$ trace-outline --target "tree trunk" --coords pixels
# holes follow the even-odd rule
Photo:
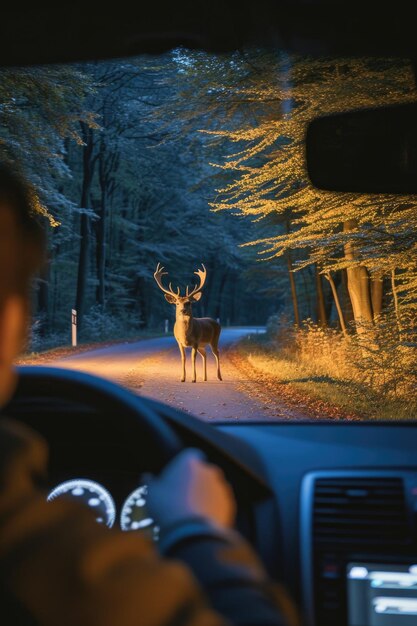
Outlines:
[[[347,335],[347,331],[345,322],[342,309],[338,295],[336,286],[332,276],[330,272],[325,274],[325,275],[330,285],[334,299],[336,308],[338,315],[341,328],[342,331],[345,336]]]
[[[323,286],[324,302],[327,324],[329,327],[332,317],[332,312],[334,301],[333,295],[331,289],[327,289],[327,281],[323,281]],[[338,284],[338,280],[335,275],[334,282],[337,290]]]
[[[105,153],[104,142],[102,139],[100,146],[99,161],[98,165],[100,190],[100,206],[98,212],[99,218],[96,223],[95,231],[96,235],[96,265],[97,275],[96,302],[103,307],[105,303],[105,243],[106,223],[107,201],[107,180],[105,164]]]
[[[140,314],[140,328],[148,328],[149,322],[149,304],[147,296],[148,291],[149,287],[143,277],[138,277],[136,284],[136,288],[135,299],[138,301]]]
[[[348,282],[346,269],[341,269],[341,288],[339,291],[339,295],[341,303],[344,318],[347,325],[354,321],[353,310],[348,291],[347,282]]]
[[[86,214],[81,215],[80,228],[80,247],[78,268],[77,281],[76,303],[75,307],[77,311],[77,320],[78,328],[81,330],[85,306],[85,296],[87,280],[89,249],[90,227],[89,219]]]
[[[298,327],[300,327],[300,320],[298,300],[296,287],[295,278],[293,271],[292,258],[290,249],[287,252],[287,266],[288,268],[291,291],[292,302],[294,315],[294,324]],[[290,221],[288,218],[286,221],[286,229],[288,234],[290,233],[291,227]]]
[[[391,285],[395,312],[398,329],[398,330],[401,335],[402,330],[402,326],[400,316],[399,303],[398,299],[398,295],[395,278],[395,270],[392,270],[391,275]]]
[[[85,306],[85,297],[88,274],[88,267],[90,243],[90,219],[87,214],[82,213],[80,219],[80,243],[77,279],[76,304],[78,328],[81,330]],[[80,203],[82,208],[86,209],[90,208],[90,193],[94,170],[95,163],[93,159],[93,155],[94,145],[92,131],[82,122],[81,127],[85,144],[83,148],[83,177]]]
[[[297,327],[300,327],[300,322],[298,302],[296,287],[294,274],[292,270],[292,259],[290,251],[287,251],[287,265],[288,269],[291,292],[292,301],[294,316],[294,322]]]
[[[210,317],[210,314],[212,309],[211,302],[212,304],[215,267],[215,265],[211,257],[205,263],[207,271],[207,279],[205,289],[205,298],[203,298],[203,302],[201,303],[202,317],[206,316]]]
[[[375,277],[371,279],[371,297],[373,316],[375,320],[382,312],[383,296],[383,277]]]
[[[326,327],[327,325],[326,309],[325,305],[323,288],[322,277],[318,270],[317,265],[315,265],[315,273],[316,295],[316,307],[317,321],[318,325],[322,327]]]
[[[311,286],[311,277],[307,267],[300,272],[300,274],[302,279],[304,296],[304,302],[307,309],[307,317],[309,318],[313,317],[312,302],[310,290]]]
[[[364,266],[357,264],[347,268],[347,283],[348,291],[352,306],[354,319],[357,324],[358,331],[360,328],[360,324],[364,322],[369,323],[373,322],[372,306],[370,292],[370,282],[368,272]],[[357,257],[354,244],[349,242],[344,245],[346,259],[354,263]],[[344,231],[347,232],[358,229],[356,220],[349,220],[344,223]]]
[[[42,337],[46,335],[49,322],[49,266],[49,259],[42,269],[38,286],[37,301],[37,311],[41,318],[39,333]]]
[[[215,317],[216,319],[221,317],[221,312],[224,312],[223,300],[223,296],[228,276],[228,272],[226,271],[222,273],[221,279],[219,284],[218,295],[217,302],[216,300]]]
[[[218,266],[215,270],[214,267],[212,271],[210,290],[207,294],[208,296],[206,301],[207,303],[208,316],[213,318],[218,317],[218,315],[220,304],[220,285],[222,281],[223,273],[222,267]]]
[[[232,326],[235,322],[236,313],[237,295],[237,283],[238,277],[233,273],[232,277],[230,289],[230,322]]]

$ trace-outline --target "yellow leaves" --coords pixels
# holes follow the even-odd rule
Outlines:
[[[296,269],[302,268],[320,259],[323,270],[343,269],[351,263],[365,263],[371,273],[388,272],[394,267],[403,268],[413,275],[417,260],[410,252],[410,242],[417,231],[416,198],[390,195],[335,193],[313,189],[306,170],[304,137],[308,121],[319,115],[335,113],[350,109],[417,100],[412,69],[409,63],[398,59],[287,59],[268,58],[258,85],[250,84],[246,91],[242,86],[240,93],[264,103],[276,102],[265,107],[252,124],[231,130],[209,131],[225,140],[244,145],[241,150],[229,155],[219,167],[235,174],[235,180],[218,190],[219,196],[211,205],[214,210],[231,210],[236,214],[258,219],[267,216],[277,216],[276,222],[290,218],[293,232],[254,240],[249,244],[259,245],[268,257],[280,256],[288,249],[303,250],[304,258],[297,262]],[[358,252],[354,260],[345,259],[344,246],[351,240]],[[343,233],[342,223],[353,219],[357,227]]]
[[[38,195],[33,188],[30,191],[30,198],[33,211],[37,214],[42,216],[46,218],[53,229],[61,225],[48,210],[46,206],[41,202]]]

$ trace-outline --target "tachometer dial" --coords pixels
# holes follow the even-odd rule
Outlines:
[[[149,516],[146,506],[147,485],[142,485],[131,493],[125,501],[122,508],[120,520],[121,529],[125,531],[142,530],[146,530],[150,532],[151,536],[155,539],[157,538],[159,528],[155,525],[153,518]]]
[[[65,495],[78,500],[94,510],[97,522],[106,525],[110,528],[114,524],[116,512],[115,505],[112,496],[103,486],[96,482],[88,479],[73,479],[61,483],[49,493],[46,500],[51,501],[57,498]]]

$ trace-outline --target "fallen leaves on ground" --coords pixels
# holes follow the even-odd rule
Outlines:
[[[271,374],[268,374],[252,365],[244,354],[237,349],[233,349],[228,352],[228,356],[234,365],[258,386],[261,386],[265,394],[270,395],[273,399],[275,403],[280,402],[285,404],[290,408],[308,416],[310,418],[314,418],[355,421],[362,421],[364,417],[354,413],[348,412],[339,406],[331,405],[319,399],[303,394],[290,383],[281,381],[278,377]]]

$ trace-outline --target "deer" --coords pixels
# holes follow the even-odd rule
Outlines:
[[[186,381],[186,359],[185,348],[192,347],[192,361],[193,373],[192,382],[196,383],[196,356],[197,352],[201,355],[203,362],[204,381],[207,381],[207,363],[206,346],[209,345],[216,361],[217,373],[218,380],[222,380],[220,368],[218,344],[221,330],[220,324],[212,318],[194,318],[192,312],[193,303],[199,301],[202,295],[202,290],[206,280],[207,272],[204,265],[194,273],[198,276],[199,282],[190,292],[187,284],[185,295],[181,296],[179,287],[174,291],[170,282],[167,290],[162,283],[162,276],[169,274],[158,262],[154,276],[156,283],[163,292],[166,300],[171,304],[176,304],[176,319],[174,327],[174,336],[178,344],[181,356],[182,368],[181,383]]]

